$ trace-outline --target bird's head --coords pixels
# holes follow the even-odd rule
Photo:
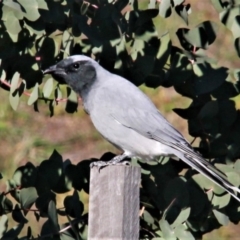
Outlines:
[[[43,71],[43,74],[50,74],[61,84],[67,84],[72,87],[72,89],[78,93],[80,93],[84,87],[91,85],[95,80],[96,78],[96,68],[100,65],[92,59],[86,56],[82,55],[74,55],[64,59],[55,65],[54,65]]]

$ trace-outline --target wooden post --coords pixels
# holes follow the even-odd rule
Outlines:
[[[127,166],[109,166],[100,170],[100,173],[96,167],[91,169],[90,186],[89,217],[88,240],[124,240],[139,240],[139,191],[141,174],[141,170],[139,167]]]

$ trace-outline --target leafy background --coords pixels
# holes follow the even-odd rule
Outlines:
[[[127,1],[101,1],[61,0],[57,1],[33,0],[3,0],[1,4],[0,41],[1,74],[0,143],[1,170],[3,179],[1,180],[0,235],[2,239],[35,239],[38,235],[52,239],[87,239],[87,210],[89,171],[89,164],[93,158],[108,160],[112,157],[112,153],[103,153],[107,150],[117,153],[115,149],[99,137],[80,108],[80,101],[68,87],[59,85],[48,76],[43,77],[41,70],[70,55],[82,53],[93,57],[103,66],[110,71],[122,75],[137,85],[146,84],[140,87],[151,96],[154,102],[165,114],[169,120],[193,142],[193,146],[228,176],[229,180],[236,186],[240,186],[239,142],[240,138],[239,117],[239,45],[239,2],[218,0],[192,1],[175,0],[171,1]],[[142,166],[140,239],[211,239],[230,239],[238,236],[238,232],[233,225],[238,223],[240,217],[239,204],[221,189],[191,169],[183,163],[160,158],[157,164],[148,164],[134,161],[133,164]],[[226,225],[212,235],[207,233]],[[227,226],[231,221],[231,227]]]

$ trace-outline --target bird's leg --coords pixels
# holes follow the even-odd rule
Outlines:
[[[124,152],[123,154],[115,156],[115,157],[108,162],[110,166],[111,165],[127,165],[127,162],[129,165],[129,162],[127,161],[123,161],[124,159],[128,157],[128,154],[127,156]]]
[[[114,157],[114,158],[107,162],[103,161],[97,161],[93,162],[90,164],[90,168],[94,167],[95,166],[100,170],[102,168],[106,166],[119,165],[129,165],[129,162],[127,161],[122,161],[127,157],[128,157],[127,155],[123,153],[122,155],[118,155]]]

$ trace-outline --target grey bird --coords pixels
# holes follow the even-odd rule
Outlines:
[[[166,120],[148,97],[137,87],[125,78],[111,73],[99,65],[95,60],[83,55],[74,55],[65,59],[43,71],[43,74],[51,74],[57,80],[70,86],[82,98],[84,109],[89,115],[94,125],[104,138],[118,148],[123,151],[123,155],[118,155],[108,162],[98,161],[90,165],[99,167],[118,164],[123,161],[126,157],[137,157],[150,160],[160,156],[175,156],[181,159],[191,167],[211,180],[224,189],[236,199],[240,202],[240,198],[236,195],[240,190],[230,183],[225,175],[213,165],[203,158],[199,153],[195,152],[191,146],[177,130]]]

